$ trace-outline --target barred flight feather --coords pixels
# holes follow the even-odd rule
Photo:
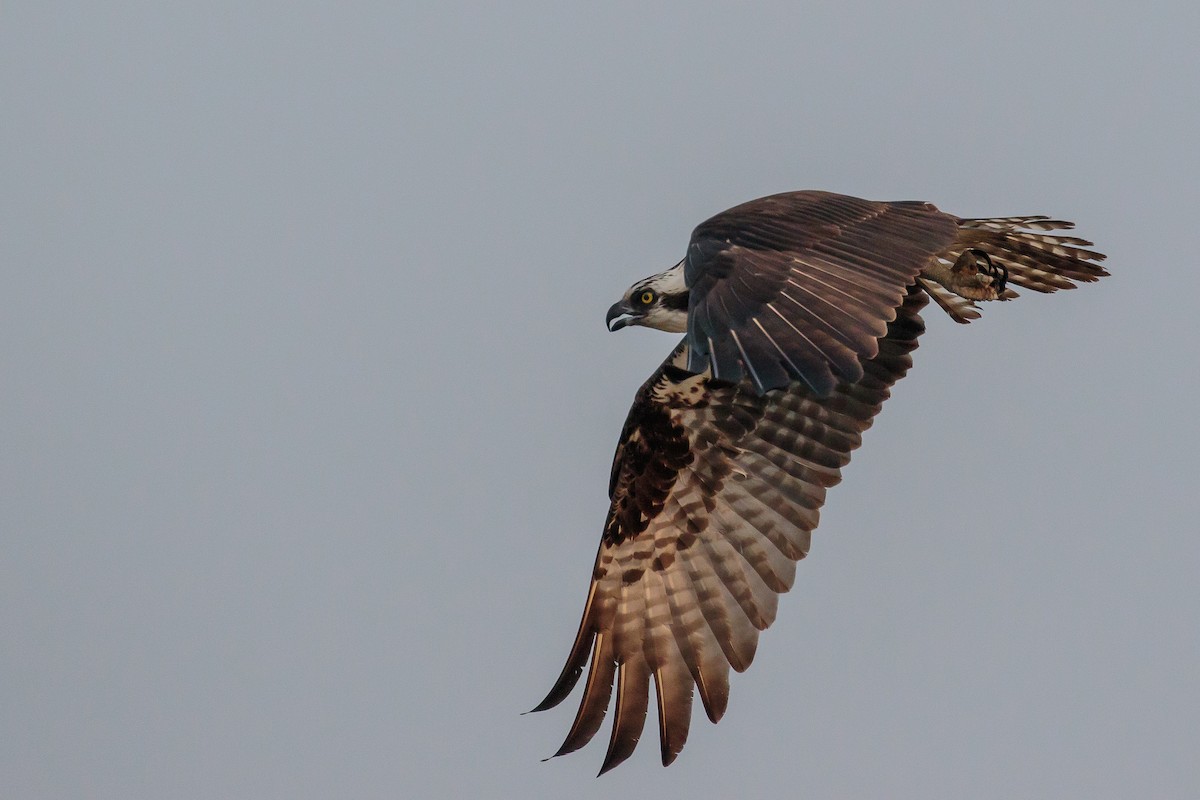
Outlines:
[[[833,484],[892,385],[911,365],[909,354],[923,329],[918,312],[926,301],[924,293],[912,288],[859,383],[840,383],[829,396],[818,395],[798,380],[764,398],[747,378],[736,385],[683,372],[688,356],[686,338],[637,394],[614,465],[613,509],[597,559],[592,590],[568,664],[537,711],[560,703],[580,678],[588,644],[594,648],[576,721],[556,756],[578,749],[598,732],[606,705],[615,708],[609,747],[601,769],[606,772],[629,757],[640,738],[647,712],[649,684],[654,681],[662,762],[671,763],[687,739],[692,693],[697,690],[710,720],[719,720],[728,703],[728,670],[744,671],[753,660],[759,633],[775,620],[779,594],[792,587],[796,561],[806,555],[827,487]],[[622,511],[647,502],[646,492],[670,483],[647,524]],[[686,436],[690,459],[646,449],[651,442],[672,442],[681,430]],[[701,400],[688,389],[699,379]]]
[[[695,228],[683,263],[636,285],[609,312],[610,323],[633,309],[631,297],[662,298],[662,307],[638,322],[687,334],[636,395],[615,451],[609,483],[609,507],[579,628],[562,671],[536,712],[562,703],[586,673],[577,714],[556,756],[575,751],[597,736],[608,708],[615,708],[602,774],[631,756],[644,731],[652,682],[663,765],[675,760],[687,741],[695,693],[712,723],[720,720],[728,705],[730,673],[750,667],[762,632],[776,619],[779,595],[791,589],[799,560],[807,556],[828,488],[834,486],[895,384],[908,370],[924,326],[920,313],[930,298],[960,324],[980,318],[977,300],[1015,298],[1014,286],[1048,294],[1108,275],[1090,241],[1056,232],[1074,225],[1041,215],[959,219],[922,202],[881,203],[822,192],[794,192],[757,199],[717,215]]]

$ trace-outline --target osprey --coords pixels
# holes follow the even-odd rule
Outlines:
[[[594,737],[611,702],[616,706],[602,774],[630,757],[642,733],[653,680],[663,766],[676,758],[688,735],[694,692],[714,724],[726,710],[730,668],[743,672],[754,656],[759,633],[774,621],[779,594],[792,586],[796,562],[807,554],[827,488],[833,486],[896,381],[906,373],[924,326],[920,313],[930,297],[961,324],[979,317],[976,302],[1015,298],[1011,284],[1047,294],[1108,275],[1087,240],[1047,232],[1074,226],[1042,216],[962,219],[922,202],[876,202],[824,192],[800,191],[760,198],[721,213],[696,227],[681,263],[632,285],[606,315],[610,331],[637,324],[686,335],[637,393],[618,442],[608,490],[611,501],[580,626],[563,671],[535,712],[554,707],[567,697],[587,667],[585,687],[576,718],[556,756],[577,750]]]

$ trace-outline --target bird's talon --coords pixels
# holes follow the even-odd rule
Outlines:
[[[1004,265],[995,263],[986,251],[977,248],[973,248],[968,251],[974,258],[979,273],[987,275],[998,297],[1005,291],[1008,278],[1008,268]]]

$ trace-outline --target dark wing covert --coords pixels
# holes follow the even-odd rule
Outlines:
[[[840,381],[856,381],[863,375],[863,362],[877,355],[878,345],[907,290],[929,259],[956,241],[957,219],[923,202],[877,202],[825,192],[802,191],[764,197],[722,212],[695,228],[686,256],[685,279],[690,290],[687,341],[690,348],[687,369],[698,374],[711,367],[715,377],[737,383],[747,374],[759,394],[801,379],[818,395],[828,395]]]

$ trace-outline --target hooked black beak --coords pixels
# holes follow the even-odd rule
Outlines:
[[[610,332],[615,331],[632,324],[633,320],[633,310],[624,300],[616,302],[611,306],[606,315],[606,326]]]

